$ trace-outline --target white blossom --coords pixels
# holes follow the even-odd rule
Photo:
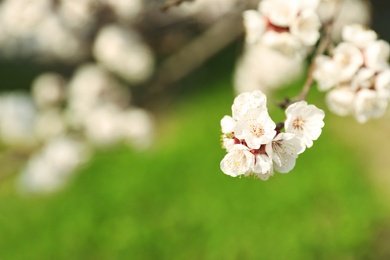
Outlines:
[[[302,59],[296,56],[292,57],[287,56],[272,48],[268,47],[263,44],[258,44],[254,45],[247,45],[242,56],[236,65],[236,69],[234,75],[234,86],[237,93],[250,92],[256,90],[260,90],[266,93],[272,90],[289,84],[300,77],[304,70],[304,63]]]
[[[321,133],[324,125],[324,120],[325,115],[323,110],[319,109],[313,105],[308,105],[306,101],[299,101],[289,106],[286,110],[287,120],[286,118],[285,125],[286,133],[295,133],[296,137],[300,139],[306,147],[310,148],[313,144],[313,140],[317,140]]]
[[[316,68],[313,73],[313,78],[317,80],[318,84],[318,89],[321,91],[326,91],[337,85],[339,81],[339,70],[336,64],[331,58],[327,56],[321,55],[315,59],[315,64]]]
[[[292,22],[291,27],[291,32],[294,36],[298,37],[303,44],[307,46],[311,46],[316,43],[320,36],[319,30],[321,23],[317,15],[314,10],[308,9],[302,11],[298,17]]]
[[[242,4],[241,0],[198,0],[194,1],[186,1],[182,4],[176,7],[169,10],[170,13],[180,17],[190,17],[195,19],[202,23],[212,23],[219,19],[223,19],[225,15],[229,15],[230,13],[235,11],[240,4]]]
[[[376,72],[377,71],[367,68],[362,67],[357,73],[353,79],[351,83],[351,87],[356,90],[358,90],[362,88],[370,88],[375,86],[375,82]]]
[[[85,134],[90,141],[97,145],[104,146],[108,146],[116,144],[120,140],[122,136],[121,123],[122,121],[120,116],[120,112],[118,108],[112,105],[106,105],[94,109],[85,120],[83,124],[85,130]]]
[[[287,173],[293,169],[295,165],[296,159],[300,153],[301,153],[306,149],[300,138],[298,138],[295,134],[289,133],[279,133],[270,144],[268,144],[266,149],[267,153],[271,156],[274,163],[274,167],[278,172],[283,173]]]
[[[238,122],[231,117],[229,116],[224,116],[221,121],[221,125],[222,133],[224,133],[225,134],[234,132],[234,129],[237,123]]]
[[[60,105],[60,104],[65,98],[65,82],[63,78],[59,74],[53,73],[44,73],[35,79],[32,84],[32,93],[34,100],[38,107],[43,108],[51,107]]]
[[[379,92],[380,92],[382,96],[388,96],[386,97],[390,98],[390,68],[379,73],[378,74],[375,79],[375,89]]]
[[[322,0],[298,0],[298,4],[301,10],[310,9],[311,9],[315,10],[319,5],[321,1]]]
[[[235,144],[234,136],[233,135],[234,129],[237,123],[238,122],[231,117],[229,116],[224,116],[221,121],[221,129],[223,134],[221,138],[222,138],[222,147],[228,151],[232,148]]]
[[[222,146],[227,152],[220,165],[222,171],[226,174],[235,177],[239,175],[249,176],[253,176],[262,180],[267,180],[274,175],[274,169],[282,173],[286,173],[292,170],[295,165],[296,157],[305,150],[306,146],[311,147],[314,140],[318,139],[324,124],[323,120],[324,116],[324,112],[313,105],[309,105],[304,101],[297,102],[287,108],[286,112],[287,116],[284,126],[286,132],[281,132],[281,130],[269,116],[266,108],[265,99],[260,91],[257,91],[240,94],[235,100],[232,110],[240,112],[238,121],[234,117],[224,116],[221,121],[222,139]]]
[[[339,88],[333,89],[327,93],[326,98],[326,102],[329,109],[334,113],[341,116],[345,116],[351,114],[353,109],[353,104],[355,97],[355,92],[352,88],[348,87],[343,87]]]
[[[148,148],[152,145],[154,137],[155,128],[155,124],[153,118],[151,114],[145,110],[140,108],[128,108],[120,113],[119,116],[120,120],[119,125],[120,123],[119,129],[121,130],[121,134],[122,138],[126,141],[133,147],[139,149],[144,149]]]
[[[248,110],[256,108],[258,108],[262,110],[267,110],[266,105],[266,97],[261,91],[257,90],[257,91],[250,92],[246,92],[239,95],[234,99],[234,102],[232,106],[232,111],[233,119],[238,120],[245,116]]]
[[[232,147],[222,160],[220,165],[221,169],[224,173],[233,177],[250,173],[254,164],[255,159],[254,155],[250,152],[248,147],[240,144],[236,144],[233,148]]]
[[[339,71],[339,80],[342,82],[346,81],[350,81],[358,70],[363,64],[364,60],[361,51],[354,45],[352,43],[342,42],[334,49],[333,56],[334,61],[338,67]]]
[[[88,159],[89,155],[86,147],[76,139],[64,136],[53,139],[46,144],[41,151],[36,154],[30,159],[20,175],[18,185],[22,192],[29,193],[46,193],[56,191],[63,187],[69,180],[77,167],[78,167]]]
[[[262,15],[258,12],[254,10],[246,10],[248,11],[244,11],[243,16],[246,33],[246,42],[250,44],[257,43],[255,42],[259,41],[266,29],[266,21]]]
[[[381,117],[384,114],[388,104],[387,96],[383,95],[379,92],[369,89],[363,89],[358,91],[355,98],[354,107],[354,114],[357,121],[361,123],[365,123],[368,119]]]
[[[31,98],[27,93],[19,92],[10,93],[4,94],[0,96],[0,137],[5,144],[11,145],[15,145],[28,144],[33,142],[34,137],[32,129],[34,128],[34,123],[37,113],[36,108]]]
[[[130,100],[130,92],[123,93],[124,88],[104,68],[93,64],[85,64],[76,70],[76,71],[69,83],[68,98],[67,114],[72,125],[77,128],[81,126],[96,108],[108,105],[117,104],[123,101],[126,106],[129,98]]]
[[[329,20],[333,18],[336,12],[337,16],[335,19],[332,31],[332,37],[335,42],[339,42],[343,39],[342,35],[344,30],[346,26],[357,24],[363,25],[363,26],[371,24],[371,6],[369,2],[365,0],[345,0],[341,1],[337,0],[322,0],[320,5],[317,11],[323,23],[329,22]]]
[[[270,156],[266,154],[255,154],[255,163],[253,167],[253,174],[262,180],[267,180],[272,176],[274,175],[273,168],[273,164],[272,160]]]
[[[262,41],[263,44],[276,50],[285,55],[293,57],[300,54],[304,51],[304,49],[300,40],[289,32],[279,32],[269,31],[263,36]]]
[[[239,120],[234,130],[235,136],[240,139],[244,139],[249,148],[255,149],[259,149],[262,144],[267,144],[272,140],[276,133],[275,129],[276,125],[269,116],[267,111],[260,108],[255,108],[247,111],[244,117]]]
[[[222,148],[224,148],[227,152],[231,150],[229,149],[232,149],[236,143],[234,138],[230,138],[226,136],[222,136]]]
[[[93,48],[93,53],[96,59],[100,62],[111,72],[115,73],[129,82],[137,84],[143,82],[151,76],[154,68],[154,58],[151,50],[136,32],[127,28],[125,29],[115,25],[107,25],[100,30],[99,32]]]
[[[140,0],[130,0],[132,1],[124,0],[99,0],[101,1],[109,6],[114,13],[121,19],[125,21],[131,21],[135,19],[141,12],[144,6],[144,1]]]
[[[27,0],[6,0],[2,3],[0,11],[1,11],[0,22],[6,31],[6,33],[12,36],[23,35],[27,35],[31,33],[32,29],[37,28],[44,18],[50,13],[51,9],[51,4],[49,0],[37,0],[33,1]]]
[[[351,43],[362,50],[377,40],[377,35],[374,31],[369,29],[362,25],[358,24],[350,24],[352,25],[348,25],[344,26],[342,33],[342,37],[344,41]]]
[[[73,64],[80,62],[86,59],[88,55],[88,45],[85,38],[77,34],[68,27],[64,25],[63,19],[59,16],[54,14],[51,14],[45,18],[36,30],[34,35],[36,39],[33,41],[37,43],[37,59],[50,61],[59,60],[66,63]]]
[[[244,25],[246,29],[246,40],[248,44],[259,43],[277,50],[286,55],[293,57],[303,57],[307,54],[308,48],[316,43],[320,35],[319,31],[321,24],[319,19],[315,11],[319,1],[309,0],[296,0],[292,1],[288,0],[264,0],[260,2],[257,13],[253,10],[244,12]]]
[[[389,67],[388,63],[390,55],[390,46],[388,42],[382,40],[378,40],[366,46],[364,50],[365,66],[374,70],[383,70],[388,68]]]
[[[262,0],[259,5],[259,10],[269,19],[271,23],[277,26],[283,27],[287,27],[291,25],[291,24],[296,18],[299,12],[299,6],[298,1],[284,0]]]
[[[91,26],[95,22],[96,12],[98,11],[99,3],[95,0],[85,0],[81,1],[75,0],[60,0],[59,7],[59,12],[62,18],[66,23],[69,27],[78,29],[81,27]]]
[[[66,133],[67,127],[67,123],[63,115],[60,110],[54,109],[46,109],[48,110],[40,111],[37,115],[34,124],[34,133],[37,138],[42,141],[57,137],[62,135]]]

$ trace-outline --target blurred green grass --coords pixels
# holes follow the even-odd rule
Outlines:
[[[208,71],[192,82],[179,101],[172,105],[169,112],[160,119],[162,123],[157,145],[151,150],[139,154],[124,147],[98,152],[92,161],[80,171],[73,183],[63,191],[50,197],[19,197],[15,191],[13,179],[7,179],[0,186],[0,259],[363,259],[373,255],[372,251],[375,235],[385,216],[385,209],[367,179],[363,165],[354,158],[353,153],[341,144],[337,136],[325,127],[322,135],[312,148],[301,155],[294,170],[286,175],[276,174],[275,178],[265,182],[258,180],[225,176],[219,169],[219,163],[224,154],[219,142],[220,131],[219,120],[226,114],[230,114],[230,107],[233,100],[229,72],[215,73]],[[288,92],[298,91],[296,86]]]

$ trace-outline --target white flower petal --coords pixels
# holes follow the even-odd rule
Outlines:
[[[382,40],[378,40],[366,46],[364,50],[365,64],[368,68],[370,68],[374,70],[381,70],[386,69],[389,67],[388,62],[390,55],[390,46],[387,42]]]
[[[376,90],[382,94],[383,95],[385,95],[390,98],[390,69],[388,69],[378,74],[376,78],[375,85]]]
[[[220,166],[222,171],[226,174],[235,177],[240,175],[244,175],[250,172],[254,164],[254,155],[249,151],[248,147],[243,145],[237,144],[227,153],[221,162]]]
[[[256,91],[250,92],[246,92],[241,94],[236,97],[232,106],[232,114],[234,119],[237,120],[241,119],[247,112],[248,110],[256,108],[259,108],[265,111],[267,111],[266,104],[266,97],[261,91],[257,90]]]
[[[372,30],[368,29],[362,25],[356,24],[351,24],[353,25],[348,25],[343,28],[342,32],[342,36],[343,40],[349,42],[353,44],[359,48],[364,48],[368,45],[373,42],[377,39],[377,34]]]
[[[358,122],[363,123],[367,121],[372,118],[377,118],[382,116],[386,110],[388,103],[387,97],[381,95],[377,91],[368,89],[362,89],[357,93],[354,104],[354,115]]]
[[[306,49],[304,49],[300,40],[289,32],[280,32],[282,33],[271,31],[267,31],[264,35],[262,39],[263,44],[271,48],[276,50],[285,55],[293,57],[301,55],[302,53]]]
[[[246,42],[250,44],[256,43],[262,36],[265,31],[266,27],[266,22],[264,18],[258,11],[252,10],[248,10],[243,13],[243,17],[244,25],[246,33]]]
[[[289,106],[286,110],[286,114],[287,118],[285,124],[286,133],[292,133],[304,143],[307,148],[311,147],[313,143],[312,141],[318,139],[321,133],[321,130],[324,125],[323,121],[325,114],[323,110],[319,109],[313,105],[308,105],[306,101],[299,101]]]
[[[339,77],[341,82],[346,82],[351,80],[358,70],[363,64],[364,60],[363,61],[363,56],[360,50],[354,45],[346,42],[342,42],[334,49],[334,53],[333,58],[334,61],[338,67],[340,72]]]
[[[372,69],[366,68],[361,68],[357,73],[353,80],[352,81],[351,85],[353,89],[357,90],[361,88],[370,88],[374,86],[375,84],[375,77],[376,71]]]
[[[235,128],[237,122],[232,117],[228,116],[224,116],[221,121],[222,134],[223,133],[225,134],[234,132],[234,128]]]
[[[326,102],[329,109],[334,113],[341,116],[345,116],[350,114],[352,113],[353,105],[355,97],[355,91],[352,89],[348,87],[344,87],[340,88],[334,89],[329,92],[328,93],[326,97]]]
[[[321,23],[317,15],[314,10],[308,9],[301,12],[299,16],[292,22],[290,29],[292,34],[300,39],[305,46],[312,46],[316,43],[320,36],[320,31]]]
[[[231,138],[223,137],[222,140],[222,147],[228,152],[233,148],[235,144],[235,140]]]
[[[268,180],[271,175],[272,177],[273,173],[273,165],[272,160],[268,155],[264,154],[256,154],[255,157],[255,164],[253,168],[253,174],[254,174],[259,178],[263,180]]]
[[[269,116],[267,111],[263,111],[263,110],[259,108],[255,108],[248,111],[246,115],[242,119],[238,121],[236,126],[234,130],[235,136],[240,139],[244,139],[249,147],[253,149],[259,149],[262,144],[266,144],[272,140],[276,133],[275,129],[276,125]]]
[[[271,23],[274,25],[282,27],[288,27],[296,17],[299,11],[299,2],[292,0],[264,0],[260,2],[259,7],[260,12],[267,16]]]
[[[272,154],[272,158],[274,162],[274,167],[278,172],[283,173],[287,173],[293,169],[295,165],[296,158],[297,158],[299,153],[300,153],[305,149],[300,139],[295,136],[291,134],[280,133],[275,139],[272,143],[272,148],[273,152]]]
[[[318,89],[321,91],[326,91],[333,87],[335,87],[339,80],[338,78],[339,74],[339,72],[338,68],[333,60],[327,56],[322,55],[322,56],[317,57],[315,61],[316,67],[315,71],[313,72],[313,76],[316,80],[318,83]]]

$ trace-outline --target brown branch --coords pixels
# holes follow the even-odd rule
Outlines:
[[[319,56],[324,54],[328,49],[332,42],[332,32],[335,21],[340,11],[340,2],[338,0],[334,16],[328,22],[323,25],[323,34],[312,57],[306,80],[300,93],[296,97],[291,99],[287,97],[284,101],[277,103],[280,108],[285,109],[290,105],[294,103],[299,101],[306,100],[309,93],[311,89],[314,84],[313,74],[316,68],[316,60]]]
[[[170,86],[184,78],[194,70],[202,65],[206,61],[224,48],[240,36],[243,32],[241,24],[241,16],[227,16],[222,19],[220,19],[204,32],[179,50],[163,61],[155,77],[151,83],[146,96],[149,100],[152,96],[158,97]]]
[[[313,85],[314,81],[313,74],[316,68],[316,61],[315,63],[316,58],[323,54],[324,54],[331,42],[332,33],[331,35],[331,33],[333,25],[333,22],[329,23],[324,26],[324,36],[321,40],[315,52],[311,61],[311,62],[306,80],[302,89],[298,96],[294,99],[295,103],[297,101],[306,100],[307,97]]]
[[[166,0],[164,4],[162,4],[161,8],[160,6],[160,10],[164,12],[168,10],[169,8],[180,5],[181,4],[184,2],[191,2],[195,0]]]

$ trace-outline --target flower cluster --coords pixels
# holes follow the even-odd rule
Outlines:
[[[260,91],[242,93],[235,98],[232,108],[232,116],[224,116],[221,121],[222,134],[222,145],[226,149],[227,153],[221,162],[221,170],[226,174],[234,177],[242,175],[247,176],[252,175],[262,180],[266,180],[274,174],[274,169],[281,173],[287,173],[293,169],[296,159],[300,153],[313,145],[313,140],[317,140],[321,133],[324,122],[324,112],[313,105],[308,105],[305,101],[301,101],[294,103],[287,108],[286,113],[287,118],[284,124],[285,132],[281,132],[281,130],[270,117],[266,105],[266,96]]]
[[[331,56],[320,55],[316,60],[316,69],[313,74],[318,83],[318,87],[320,91],[328,91],[326,99],[329,109],[336,114],[343,116],[353,114],[359,123],[363,123],[372,118],[376,118],[382,116],[386,110],[390,94],[390,69],[388,63],[390,55],[390,45],[383,40],[379,40],[375,32],[360,25],[350,25],[344,27],[342,34],[343,41],[334,49]]]
[[[65,186],[81,165],[89,159],[94,147],[104,148],[124,142],[134,149],[145,149],[152,145],[155,125],[152,115],[147,111],[134,105],[131,101],[131,92],[124,86],[103,67],[91,64],[80,66],[68,81],[57,73],[43,73],[32,82],[31,94],[20,92],[4,93],[0,95],[0,144],[32,152],[17,182],[19,190],[25,193],[53,192]]]
[[[258,11],[252,10],[245,11],[243,15],[246,32],[246,41],[249,43],[261,43],[290,55],[303,54],[307,51],[307,47],[311,47],[316,43],[320,36],[319,30],[322,25],[316,11],[319,1],[317,0],[265,0],[260,2]]]

